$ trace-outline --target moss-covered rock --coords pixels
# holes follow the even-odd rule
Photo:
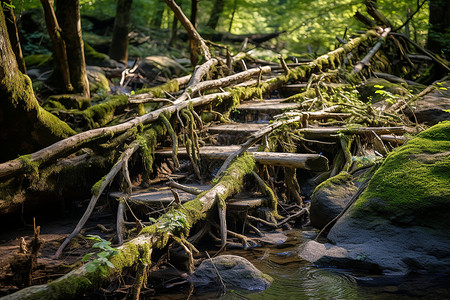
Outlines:
[[[311,225],[317,228],[321,229],[336,217],[344,208],[351,199],[357,190],[356,186],[352,182],[353,176],[346,172],[341,172],[341,173],[325,181],[316,187],[311,197],[311,206],[310,211]]]
[[[34,67],[51,67],[51,66],[53,62],[53,58],[51,54],[35,54],[24,57],[25,63],[27,68],[30,69]]]
[[[90,92],[91,94],[100,93],[105,93],[110,91],[109,81],[108,80],[105,75],[104,71],[99,67],[95,66],[87,66],[86,69],[89,85]]]
[[[409,94],[409,90],[400,84],[392,83],[384,79],[380,78],[371,78],[364,83],[357,87],[360,94],[360,99],[365,102],[369,102],[376,103],[388,99],[392,99],[398,96],[405,96]]]
[[[450,228],[450,219],[449,215],[450,207],[450,120],[434,126],[428,130],[421,133],[411,140],[404,146],[391,153],[373,177],[366,191],[355,204],[353,215],[360,218],[371,216],[380,216],[405,225],[417,225],[447,230]]]

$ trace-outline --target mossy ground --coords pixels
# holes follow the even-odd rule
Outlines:
[[[355,204],[353,215],[357,217],[381,217],[390,219],[392,222],[407,225],[420,225],[449,231],[450,225],[449,213],[450,209],[450,122],[446,121],[434,126],[418,135],[404,146],[392,152],[372,178],[366,191]]]

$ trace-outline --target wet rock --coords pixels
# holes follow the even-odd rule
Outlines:
[[[143,76],[148,80],[153,80],[159,75],[169,78],[178,77],[181,73],[187,71],[184,67],[174,60],[168,57],[162,56],[148,56],[143,59],[139,64],[139,73]]]
[[[196,270],[190,280],[198,287],[202,287],[210,289],[220,289],[221,287],[220,281],[217,275],[216,268],[227,288],[228,289],[237,289],[255,291],[261,291],[267,289],[273,281],[271,277],[263,273],[259,270],[243,257],[231,255],[223,255],[211,259],[212,261],[208,259],[202,262],[200,266]]]
[[[109,81],[108,80],[105,75],[104,71],[99,67],[93,66],[87,66],[86,69],[89,85],[90,93],[93,94],[99,92],[106,92],[110,91]]]
[[[433,92],[427,95],[412,106],[414,112],[408,109],[406,112],[410,119],[415,122],[415,117],[419,123],[424,123],[428,125],[434,125],[442,121],[450,120],[450,113],[445,111],[450,109],[450,82],[444,82],[439,85],[437,85],[437,89]]]
[[[353,268],[362,261],[369,266],[377,265],[386,274],[404,275],[412,272],[419,273],[450,274],[450,230],[450,122],[446,121],[434,126],[418,135],[403,146],[392,152],[372,177],[365,192],[335,224],[330,231],[327,237],[333,244],[319,244],[315,242],[309,242],[300,253],[300,257],[320,265]]]
[[[126,67],[122,64],[112,59],[107,55],[103,53],[99,52],[98,52],[86,42],[84,44],[85,57],[86,63],[87,65],[104,67],[111,68],[123,68]]]
[[[343,172],[329,179],[317,186],[312,195],[310,213],[311,225],[319,229],[321,229],[336,217],[344,208],[351,199],[357,190],[352,181],[352,176],[345,172]]]

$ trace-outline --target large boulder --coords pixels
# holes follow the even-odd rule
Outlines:
[[[105,75],[104,71],[100,67],[94,66],[87,66],[86,69],[87,77],[88,77],[90,93],[92,94],[100,92],[109,92],[110,90],[109,82]]]
[[[183,66],[176,61],[168,57],[162,56],[146,56],[139,64],[139,73],[147,79],[151,81],[155,79],[159,75],[169,78],[177,77],[183,72],[187,71]]]
[[[450,122],[446,121],[434,126],[428,130],[421,133],[402,147],[391,153],[373,176],[366,190],[356,202],[337,222],[330,231],[327,237],[333,243],[322,246],[309,242],[300,253],[301,257],[319,265],[334,265],[354,267],[349,261],[359,264],[363,262],[371,266],[376,265],[385,273],[396,274],[406,274],[410,272],[425,273],[429,272],[450,274],[450,202]]]
[[[197,287],[220,289],[220,280],[217,274],[218,272],[227,289],[236,289],[254,291],[261,291],[267,289],[273,281],[271,277],[263,273],[254,266],[246,259],[242,257],[233,255],[223,255],[210,259],[204,260],[196,270],[191,278],[191,282]]]
[[[311,197],[311,204],[310,213],[311,225],[319,229],[322,229],[340,213],[351,199],[358,189],[352,182],[353,176],[346,172],[341,172],[341,173],[325,181],[316,187]]]

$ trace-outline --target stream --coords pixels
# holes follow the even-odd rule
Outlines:
[[[297,253],[302,244],[309,240],[303,234],[301,230],[292,230],[288,233],[288,240],[283,244],[250,249],[251,250],[228,250],[220,254],[226,254],[243,256],[251,262],[259,269],[274,279],[272,286],[265,291],[253,293],[232,290],[225,293],[204,293],[196,290],[189,299],[272,299],[276,300],[297,299],[404,299],[450,299],[450,288],[448,284],[450,277],[436,277],[415,275],[407,276],[370,276],[349,270],[341,270],[333,268],[316,268],[310,263],[300,258]],[[176,291],[174,287],[171,293],[145,298],[146,299],[188,299],[189,288]]]

